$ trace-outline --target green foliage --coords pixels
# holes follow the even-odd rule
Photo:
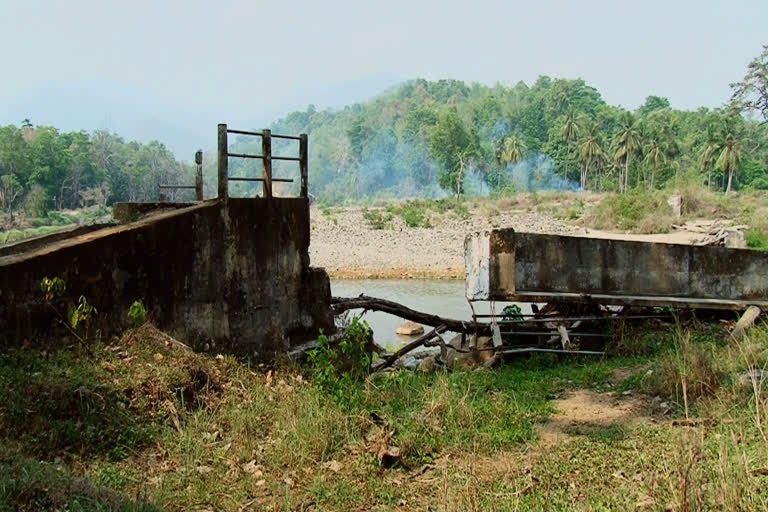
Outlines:
[[[380,230],[389,229],[391,226],[393,218],[393,214],[387,211],[383,212],[379,209],[373,209],[363,208],[362,213],[363,217],[366,221],[371,229]]]
[[[768,251],[768,233],[760,229],[749,229],[745,231],[745,234],[748,248],[764,251]]]
[[[25,124],[20,127],[12,125],[0,127],[0,209],[11,211],[17,202],[28,217],[45,217],[49,212],[97,205],[103,208],[115,201],[156,199],[160,182],[175,183],[193,183],[195,170],[193,165],[179,162],[164,145],[156,141],[146,144],[125,141],[118,136],[104,131],[86,132],[61,132],[53,127]],[[191,191],[173,191],[171,199],[191,198]],[[56,217],[53,222],[59,224],[68,223]]]
[[[128,315],[134,324],[135,327],[140,327],[145,323],[147,314],[145,307],[142,301],[136,300],[131,305],[128,311]]]
[[[41,281],[41,291],[44,295],[45,302],[49,302],[54,299],[63,295],[66,290],[66,283],[61,278],[57,277],[52,278],[44,277]]]
[[[502,317],[503,321],[509,321],[523,318],[522,317],[522,311],[519,305],[515,304],[511,304],[503,308],[502,313]]]
[[[94,316],[98,314],[98,312],[95,307],[88,303],[85,297],[81,295],[78,300],[77,305],[69,310],[68,315],[69,324],[73,329],[77,329],[78,327],[85,326],[87,330]]]
[[[318,337],[318,347],[309,353],[309,361],[313,371],[314,382],[327,392],[333,396],[338,403],[348,405],[360,398],[355,391],[359,382],[369,373],[371,362],[371,351],[373,340],[373,332],[366,322],[354,317],[349,326],[345,327],[343,337],[336,343],[332,344],[328,337],[322,334]]]
[[[420,201],[408,201],[395,209],[396,213],[400,216],[408,227],[415,228],[423,227],[424,228],[431,228],[432,226],[429,215],[429,210],[425,203]]]

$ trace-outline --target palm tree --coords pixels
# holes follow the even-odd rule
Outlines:
[[[584,132],[584,137],[579,147],[579,159],[582,163],[581,182],[581,186],[582,190],[586,190],[587,186],[587,182],[590,166],[597,165],[605,157],[599,141],[599,132],[597,123],[592,122],[587,125]]]
[[[632,154],[637,151],[637,149],[640,145],[640,140],[638,130],[635,125],[634,118],[630,112],[625,112],[622,116],[620,128],[615,140],[616,149],[614,153],[614,159],[615,163],[624,162],[624,168],[623,177],[620,171],[619,178],[620,191],[623,193],[628,191],[630,162]]]
[[[740,140],[735,137],[732,133],[728,133],[721,153],[716,163],[716,167],[722,170],[724,174],[728,172],[728,179],[727,183],[726,194],[731,191],[734,172],[739,170],[741,166],[741,153]]]
[[[501,190],[502,182],[502,173],[507,166],[517,164],[522,158],[523,147],[521,141],[515,135],[502,138],[496,147],[495,156],[498,166],[497,189]]]
[[[566,164],[564,174],[564,179],[568,180],[568,163],[571,153],[571,144],[578,140],[580,129],[575,111],[571,106],[565,116],[565,121],[561,129],[560,134],[561,137],[565,142],[567,146],[567,151]]]
[[[717,154],[721,148],[719,142],[713,139],[709,139],[701,155],[701,165],[703,169],[707,171],[708,176],[707,183],[708,188],[711,188],[712,169],[714,168],[717,162]]]
[[[523,159],[523,150],[524,150],[522,142],[517,138],[519,137],[512,135],[514,136],[507,137],[504,142],[504,159],[507,165],[515,165]]]
[[[655,139],[649,141],[645,149],[645,157],[644,161],[651,166],[652,171],[650,179],[649,190],[652,190],[654,186],[654,179],[660,168],[665,164],[667,160],[665,151],[661,144]]]

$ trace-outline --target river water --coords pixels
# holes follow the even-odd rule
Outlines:
[[[362,293],[373,297],[391,300],[416,310],[445,317],[471,321],[472,312],[466,299],[464,281],[454,280],[331,280],[331,294],[336,297],[354,297]],[[383,312],[367,312],[363,317],[373,329],[376,342],[391,349],[395,348],[415,338],[397,335],[395,331],[404,320]],[[475,302],[474,306],[477,314],[487,314],[491,309],[487,302]],[[508,303],[495,303],[495,309],[498,314]],[[523,313],[530,313],[530,304],[520,304]]]

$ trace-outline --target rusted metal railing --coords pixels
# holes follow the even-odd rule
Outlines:
[[[165,194],[162,193],[162,190],[191,189],[195,189],[195,197],[196,201],[203,201],[203,174],[202,170],[203,156],[202,150],[198,150],[195,154],[195,161],[197,168],[195,185],[183,185],[161,184],[160,183],[159,188],[161,191],[159,199],[161,202],[165,200]]]
[[[229,129],[226,124],[218,124],[218,197],[226,199],[229,195],[228,188],[228,181],[263,182],[262,197],[269,198],[273,197],[272,183],[277,182],[291,183],[295,181],[290,178],[274,178],[272,174],[272,161],[294,161],[299,163],[300,175],[301,180],[300,197],[308,197],[307,179],[308,175],[308,134],[301,134],[297,136],[274,134],[268,128],[260,132],[233,129]],[[229,133],[241,135],[262,137],[262,151],[260,155],[228,152],[228,137]],[[229,176],[229,157],[235,158],[256,159],[262,160],[262,177],[235,177]],[[272,154],[272,138],[299,141],[299,157],[283,156],[276,156]]]

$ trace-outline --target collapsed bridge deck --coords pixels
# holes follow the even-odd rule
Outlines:
[[[751,305],[768,307],[768,253],[750,250],[553,235],[518,233],[511,229],[499,229],[468,235],[465,241],[466,293],[468,300],[514,301],[519,302],[571,302],[603,304],[715,309],[744,309]]]

